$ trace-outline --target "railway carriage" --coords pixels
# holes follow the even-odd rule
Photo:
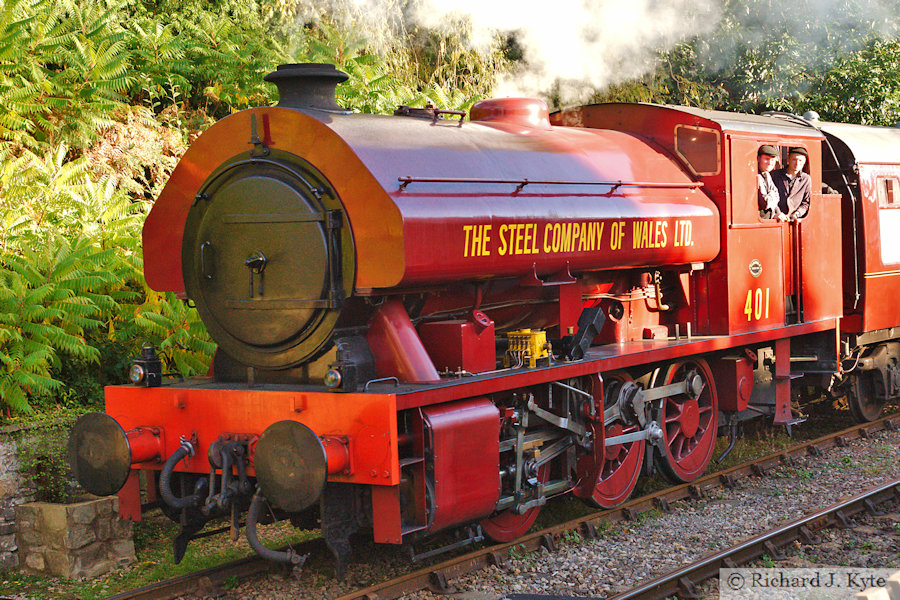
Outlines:
[[[855,417],[871,421],[897,392],[898,312],[885,300],[900,291],[900,247],[891,235],[900,201],[900,133],[890,129],[828,124],[790,116],[759,116],[644,104],[595,104],[551,114],[539,99],[494,99],[474,105],[467,120],[452,111],[401,107],[393,117],[352,114],[335,105],[333,91],[347,77],[329,65],[284,65],[266,78],[279,87],[280,104],[235,113],[208,129],[184,155],[146,220],[143,243],[147,283],[194,302],[218,347],[209,376],[183,381],[166,378],[154,350],[147,347],[130,372],[134,385],[106,388],[106,412],[83,416],[70,437],[70,460],[81,485],[99,496],[118,493],[123,518],[140,519],[140,471],[146,471],[147,493],[182,523],[175,558],[211,517],[230,514],[236,526],[246,509],[248,541],[257,551],[274,560],[298,562],[296,554],[269,550],[256,539],[256,525],[273,507],[279,516],[320,527],[341,572],[350,558],[350,535],[364,530],[381,543],[413,544],[440,530],[463,528],[462,541],[515,539],[529,529],[546,500],[567,493],[604,508],[626,500],[641,473],[661,472],[675,482],[692,481],[706,470],[719,432],[733,431],[740,420],[761,414],[790,427],[803,419],[792,405],[791,381],[848,394]],[[762,220],[756,205],[756,153],[762,144],[807,149],[813,187],[812,210],[801,222]]]

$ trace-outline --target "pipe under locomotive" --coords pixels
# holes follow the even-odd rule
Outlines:
[[[525,99],[488,100],[474,105],[468,122],[439,110],[401,108],[394,117],[352,114],[333,103],[333,88],[347,77],[329,65],[284,65],[266,78],[279,87],[279,106],[246,110],[225,118],[200,136],[181,160],[146,221],[143,238],[146,281],[155,290],[176,292],[193,301],[218,348],[210,377],[180,382],[162,380],[160,361],[149,347],[132,368],[133,385],[107,388],[106,414],[86,415],[74,428],[70,442],[71,465],[83,487],[98,495],[119,494],[126,517],[140,518],[138,470],[148,470],[148,489],[184,527],[175,544],[179,561],[189,540],[212,516],[248,513],[247,534],[252,546],[268,558],[297,563],[300,556],[268,550],[256,539],[256,525],[274,508],[298,523],[311,514],[338,559],[339,573],[349,556],[349,533],[369,528],[377,542],[407,543],[448,527],[469,527],[469,538],[513,539],[526,531],[549,496],[570,492],[601,507],[624,502],[642,470],[656,463],[672,480],[689,481],[704,471],[716,440],[720,408],[715,377],[736,380],[738,400],[726,399],[721,410],[746,410],[754,376],[753,349],[780,336],[739,325],[728,340],[700,305],[730,234],[716,181],[702,178],[651,137],[609,129],[552,126],[543,102]],[[813,335],[835,329],[835,316],[822,315],[793,331]],[[784,422],[783,385],[773,415]],[[763,259],[765,277],[786,278]],[[819,139],[798,125],[800,139]],[[703,352],[718,358],[710,367]]]

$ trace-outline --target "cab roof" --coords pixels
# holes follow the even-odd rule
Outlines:
[[[716,124],[722,131],[732,133],[751,133],[758,134],[803,137],[817,139],[825,137],[813,127],[798,121],[788,120],[774,116],[749,114],[671,105],[651,105],[692,115]]]

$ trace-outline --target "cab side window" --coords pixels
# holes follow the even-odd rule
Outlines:
[[[717,175],[721,169],[721,143],[719,131],[709,128],[679,124],[675,128],[675,150],[694,174],[700,176],[706,176]]]

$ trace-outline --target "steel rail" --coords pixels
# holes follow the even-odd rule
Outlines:
[[[552,551],[556,546],[557,539],[566,533],[577,532],[588,540],[597,537],[599,524],[636,520],[644,512],[651,510],[669,511],[671,502],[686,498],[699,498],[715,488],[733,488],[739,478],[762,474],[778,466],[790,463],[794,457],[806,454],[816,455],[826,448],[845,445],[852,436],[867,438],[872,433],[883,430],[895,431],[900,425],[900,414],[891,414],[870,423],[860,424],[741,464],[700,478],[690,483],[672,487],[631,500],[616,508],[587,515],[525,536],[509,543],[495,545],[438,563],[342,596],[335,600],[391,600],[408,593],[426,589],[444,593],[452,591],[449,580],[494,565],[502,566],[511,552],[530,552],[545,547]],[[250,557],[114,595],[108,600],[170,600],[207,586],[221,586],[225,580],[234,577],[241,579],[253,577],[273,568],[271,563],[258,557]],[[323,545],[322,540],[312,540],[298,546],[302,552],[317,552]]]
[[[778,560],[778,550],[797,540],[812,544],[815,540],[814,532],[825,528],[848,525],[848,518],[865,511],[873,512],[876,505],[892,500],[900,500],[900,479],[896,479],[851,498],[785,524],[724,550],[705,557],[681,568],[658,577],[618,595],[612,596],[608,600],[660,600],[675,595],[682,597],[698,597],[696,585],[717,575],[720,568],[731,568],[748,563],[768,553]]]
[[[251,556],[177,577],[149,584],[140,588],[123,592],[107,597],[106,600],[172,600],[179,597],[212,586],[221,587],[227,579],[235,577],[239,579],[256,576],[271,569],[286,571],[284,565],[268,561],[258,556]],[[324,541],[319,539],[292,545],[295,550],[299,549],[300,554],[325,550]]]

